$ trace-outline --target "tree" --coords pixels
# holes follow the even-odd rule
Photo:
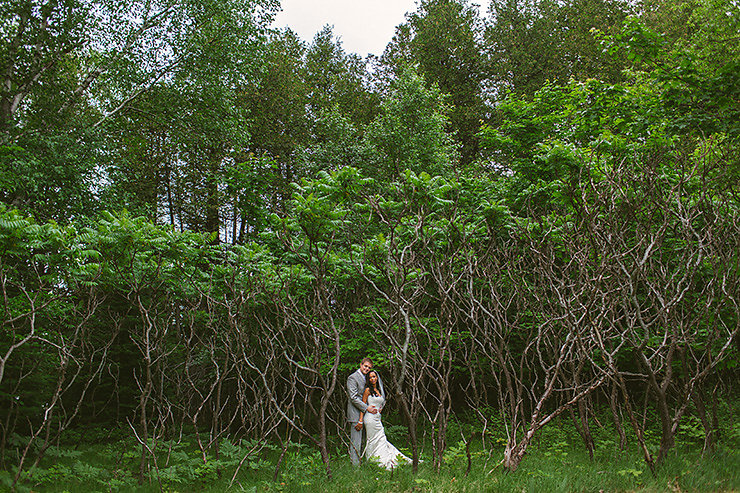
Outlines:
[[[604,57],[599,41],[592,33],[593,29],[614,34],[629,11],[629,7],[621,2],[608,2],[601,0],[577,0],[566,2],[556,2],[548,0],[493,0],[490,5],[491,16],[487,24],[485,38],[485,49],[491,62],[490,71],[496,99],[500,99],[509,92],[531,96],[548,81],[564,85],[571,77],[582,81],[588,78],[595,78],[610,82],[617,82],[621,79],[622,59],[618,57]]]
[[[366,143],[362,138],[362,132],[365,128],[359,128],[351,122],[347,116],[342,113],[338,105],[320,111],[313,123],[312,142],[300,150],[299,154],[302,172],[307,176],[315,176],[320,171],[337,171],[345,167],[360,168],[371,155]]]
[[[306,53],[305,59],[306,83],[309,89],[308,106],[314,120],[323,112],[336,105],[342,114],[346,115],[353,124],[359,127],[370,122],[376,114],[377,98],[365,87],[365,63],[355,54],[346,53],[340,40],[335,40],[331,26],[326,26],[316,34]]]
[[[305,408],[316,420],[318,436],[308,433],[309,423],[298,418],[296,409],[277,407],[276,411],[283,415],[295,429],[312,440],[319,449],[329,478],[332,476],[327,442],[329,423],[335,413],[329,413],[330,405],[337,402],[336,395],[345,396],[345,392],[338,392],[344,385],[339,373],[343,337],[352,312],[351,297],[344,292],[348,277],[347,256],[351,235],[354,200],[363,186],[372,181],[360,177],[355,169],[347,168],[331,174],[322,171],[318,180],[304,180],[296,189],[292,203],[291,214],[283,218],[273,217],[273,225],[281,242],[287,262],[281,274],[282,282],[273,295],[273,302],[279,311],[280,327],[270,331],[269,341],[270,353],[282,354],[281,360],[295,380],[291,383],[295,391],[305,402]],[[271,390],[273,404],[278,401]]]
[[[484,56],[482,52],[482,26],[475,7],[471,6],[464,0],[423,0],[416,11],[409,15],[407,21],[412,30],[411,50],[420,72],[429,83],[437,84],[441,92],[449,95],[451,133],[460,145],[460,165],[464,167],[470,164],[478,155],[477,133],[482,119],[486,116],[486,109],[483,103],[483,85],[486,77]]]
[[[104,162],[119,164],[107,124],[127,111],[138,112],[133,120],[179,121],[189,127],[174,134],[183,142],[185,136],[200,135],[201,143],[189,147],[190,158],[196,157],[206,178],[203,228],[213,231],[219,230],[218,199],[219,169],[226,152],[239,145],[237,137],[245,134],[232,95],[235,82],[251,76],[254,71],[254,56],[263,28],[275,6],[271,0],[198,1],[122,2],[115,0],[52,2],[4,2],[3,42],[1,46],[3,87],[0,97],[0,138],[3,145],[13,145],[2,165],[8,168],[12,162],[16,172],[3,169],[3,197],[9,202],[45,213],[44,202],[57,202],[54,217],[65,220],[83,210],[93,210],[94,199],[108,179]],[[172,148],[175,138],[159,139],[150,150],[145,149],[154,124],[142,125],[142,139],[122,139],[141,156],[160,156],[149,160],[147,172],[132,171],[132,175],[146,176],[148,184],[127,192],[127,198],[142,198],[151,217],[160,217],[153,197],[163,195],[162,176],[169,173],[151,168],[182,160],[183,150],[163,152],[162,145]],[[143,95],[149,96],[140,109],[134,106]],[[165,117],[160,109],[173,103],[181,107],[168,109]],[[112,178],[124,177],[125,172],[113,173]],[[156,108],[154,116],[146,113],[147,108]],[[181,97],[171,102],[174,91]],[[218,121],[228,121],[229,125],[217,125]],[[65,179],[72,187],[60,184]]]
[[[363,171],[369,176],[378,176],[387,181],[395,180],[406,170],[433,175],[442,175],[452,171],[457,160],[457,147],[446,131],[448,120],[447,116],[449,109],[439,88],[435,85],[427,87],[423,78],[412,68],[407,68],[400,78],[392,82],[386,99],[381,103],[380,114],[369,126],[365,135],[365,140],[372,153],[363,165]]]
[[[254,163],[253,158],[272,160],[275,169],[263,169],[258,172],[274,177],[269,186],[253,193],[269,196],[267,207],[273,211],[282,209],[288,199],[290,182],[303,175],[298,162],[297,152],[310,141],[310,121],[308,113],[309,87],[307,83],[305,62],[306,46],[290,29],[280,32],[270,32],[262,54],[258,76],[246,81],[240,89],[236,104],[243,106],[249,114],[249,142],[241,154],[236,157],[239,162]]]
[[[96,94],[96,102],[104,118],[112,116],[164,78],[178,69],[196,62],[204,41],[222,39],[232,34],[232,42],[239,39],[233,28],[248,28],[250,32],[236,46],[249,45],[257,27],[266,20],[263,16],[276,6],[269,0],[237,0],[218,4],[206,1],[192,3],[175,0],[154,3],[111,0],[53,2],[40,0],[3,3],[3,43],[0,49],[2,56],[3,89],[0,95],[0,126],[5,144],[25,132],[20,116],[44,100],[37,95],[50,94],[45,87],[60,73],[71,68],[74,72],[74,80],[46,102],[45,112],[50,116],[86,99],[90,91]]]
[[[465,0],[423,0],[415,12],[407,14],[407,21],[397,27],[394,37],[376,64],[375,72],[381,86],[388,86],[405,71],[414,65],[429,85],[436,84],[443,93],[449,96],[449,131],[460,146],[460,166],[467,166],[476,158],[478,149],[477,134],[481,120],[487,112],[483,102],[483,89],[485,77],[485,59],[481,50],[482,25],[478,17],[477,10]]]

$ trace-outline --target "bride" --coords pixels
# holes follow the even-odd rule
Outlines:
[[[381,419],[381,412],[386,402],[378,388],[378,375],[374,370],[370,370],[366,376],[366,384],[362,398],[363,402],[370,406],[374,406],[380,411],[375,414],[370,413],[361,413],[359,422],[363,422],[363,414],[364,414],[364,425],[366,433],[366,444],[363,455],[367,458],[375,462],[389,470],[395,468],[400,461],[408,463],[412,461],[400,452],[395,446],[388,442]]]

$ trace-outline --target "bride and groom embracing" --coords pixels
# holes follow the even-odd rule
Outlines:
[[[373,461],[389,470],[396,467],[400,461],[411,462],[409,458],[400,453],[397,448],[388,442],[381,419],[381,412],[385,403],[385,394],[382,382],[378,374],[373,368],[372,360],[366,357],[361,361],[359,369],[349,376],[347,382],[348,401],[347,408],[347,420],[350,426],[350,457],[353,465],[359,465],[361,456]],[[364,449],[361,455],[363,429],[366,435],[366,441]]]

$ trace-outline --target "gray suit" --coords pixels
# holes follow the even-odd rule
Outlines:
[[[364,427],[360,432],[354,428],[359,419],[360,413],[366,412],[368,405],[362,401],[366,380],[365,376],[358,369],[348,377],[347,382],[348,403],[347,404],[347,421],[350,426],[350,436],[351,440],[350,447],[350,457],[353,465],[359,465],[362,448]],[[385,396],[382,380],[378,376],[378,382],[381,394],[384,398]]]

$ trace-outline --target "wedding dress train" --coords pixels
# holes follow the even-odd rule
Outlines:
[[[389,470],[394,468],[398,465],[399,461],[408,463],[412,462],[387,440],[382,422],[380,413],[373,414],[365,412],[364,423],[367,438],[363,456]],[[385,400],[383,397],[375,396],[368,396],[368,405],[372,405],[379,409],[383,407]]]

